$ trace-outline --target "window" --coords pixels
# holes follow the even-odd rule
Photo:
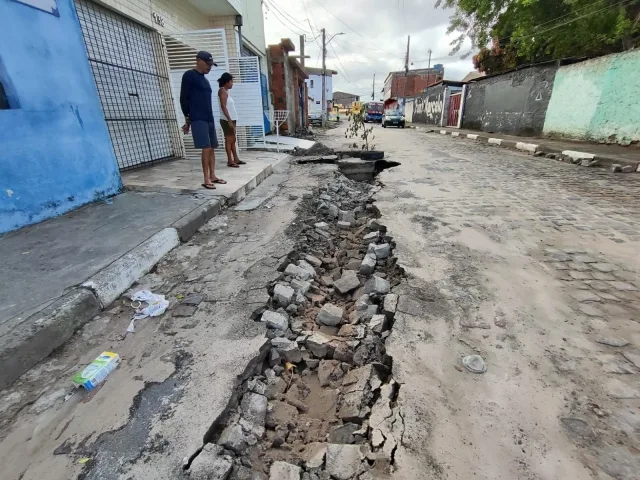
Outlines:
[[[310,79],[310,88],[314,88],[314,80],[312,79]]]

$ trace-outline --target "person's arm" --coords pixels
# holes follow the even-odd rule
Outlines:
[[[185,124],[182,128],[185,134],[188,133],[190,125],[190,104],[191,82],[191,78],[190,71],[188,71],[183,74],[181,85],[180,96],[180,101],[181,109],[185,117]]]
[[[228,93],[224,88],[220,88],[218,94],[222,111],[227,119],[229,125],[232,130],[235,130],[234,124],[231,120],[230,115],[227,109],[227,105]]]

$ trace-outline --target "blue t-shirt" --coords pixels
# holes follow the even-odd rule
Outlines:
[[[180,97],[181,108],[184,115],[189,117],[191,121],[203,121],[212,122],[214,121],[212,109],[212,89],[210,84],[205,75],[193,69],[184,73],[182,79]]]

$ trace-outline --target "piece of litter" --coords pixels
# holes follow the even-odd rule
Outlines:
[[[470,355],[462,359],[462,363],[467,370],[473,373],[485,373],[487,370],[484,360],[478,355]]]
[[[131,295],[132,302],[131,306],[135,309],[135,313],[126,331],[130,333],[135,333],[135,321],[150,317],[155,317],[164,313],[169,305],[169,301],[165,299],[165,295],[158,295],[146,290],[141,290]],[[143,307],[141,302],[146,302],[147,306]],[[134,307],[134,302],[138,302],[138,306]]]
[[[120,361],[120,356],[116,353],[105,351],[91,363],[82,370],[72,377],[72,381],[78,386],[83,386],[88,392],[94,389],[103,382],[108,375],[117,367]]]
[[[78,459],[77,463],[80,464],[85,464],[90,461],[90,457],[81,457],[83,458]]]
[[[104,203],[108,205],[114,204],[113,203],[113,201],[111,200],[106,200]]]

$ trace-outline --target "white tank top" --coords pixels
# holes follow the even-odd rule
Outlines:
[[[220,118],[223,120],[232,121],[237,120],[237,114],[234,101],[229,94],[227,89],[227,98],[226,107],[228,112],[231,117],[230,119],[226,118],[222,106],[220,101]]]

